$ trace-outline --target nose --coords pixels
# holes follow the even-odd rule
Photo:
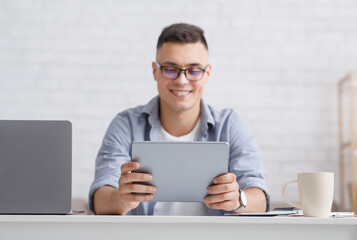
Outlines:
[[[184,85],[188,83],[189,81],[186,77],[185,72],[183,71],[181,71],[178,77],[174,80],[175,82],[176,83],[182,85]]]

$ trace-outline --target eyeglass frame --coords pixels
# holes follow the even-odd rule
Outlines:
[[[176,80],[181,74],[181,72],[184,72],[184,74],[187,80],[190,81],[200,81],[203,77],[207,69],[208,65],[208,63],[205,68],[194,67],[183,69],[174,66],[170,66],[164,65],[164,66],[160,64],[156,61],[155,62],[157,66],[160,70],[161,72],[161,76],[165,78],[167,79]],[[186,71],[190,69],[198,69],[202,71],[202,75],[200,79],[194,80],[189,79],[188,80]],[[176,78],[168,78],[164,76],[163,76],[162,69],[165,67],[170,67],[174,68],[178,70],[178,73]]]

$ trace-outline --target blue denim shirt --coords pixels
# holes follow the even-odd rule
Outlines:
[[[106,185],[118,188],[118,180],[121,174],[121,165],[126,162],[131,161],[131,145],[132,141],[161,141],[161,123],[159,117],[159,97],[157,96],[146,105],[140,106],[123,111],[116,116],[109,125],[96,159],[95,178],[90,188],[89,197],[89,202],[90,208],[94,213],[93,200],[93,196],[96,190],[102,186]],[[266,172],[261,161],[260,152],[258,145],[251,130],[246,121],[231,109],[226,109],[218,111],[207,105],[203,99],[201,99],[200,125],[198,132],[198,141],[211,141],[228,142],[230,147],[228,172],[234,173],[237,177],[237,181],[241,189],[256,187],[261,189],[266,193],[268,205],[266,209],[269,209],[270,199],[266,183]],[[156,202],[141,202],[138,207],[130,211],[128,214],[133,215],[153,215]],[[207,208],[210,215],[223,215],[225,211],[211,209]]]

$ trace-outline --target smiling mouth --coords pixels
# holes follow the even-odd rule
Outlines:
[[[183,96],[187,95],[193,91],[185,90],[170,90],[172,93],[178,96]]]

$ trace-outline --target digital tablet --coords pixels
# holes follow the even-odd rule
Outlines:
[[[229,152],[229,145],[225,142],[133,142],[131,146],[131,151],[132,161],[136,161],[140,164],[140,168],[135,172],[151,173],[153,177],[152,181],[143,183],[156,186],[157,190],[151,201],[158,202],[196,202],[203,201],[203,198],[207,195],[206,191],[207,187],[213,184],[214,178],[228,172]]]

